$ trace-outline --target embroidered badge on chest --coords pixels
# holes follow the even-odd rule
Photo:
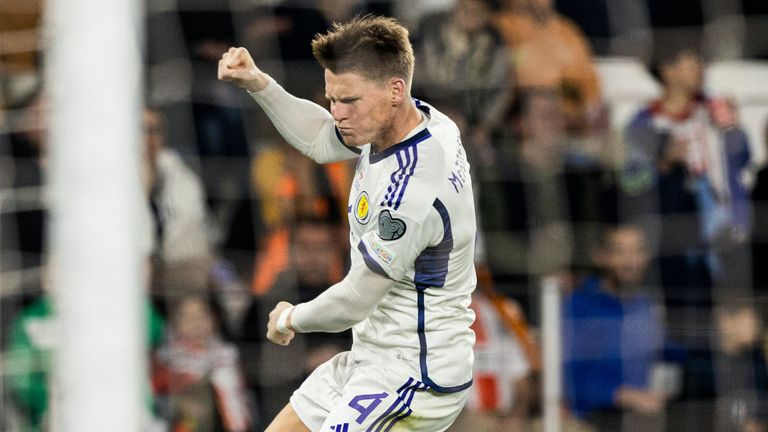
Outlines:
[[[370,204],[368,195],[364,190],[358,197],[356,201],[355,208],[355,217],[358,222],[364,225],[368,223],[370,219]]]
[[[378,223],[379,237],[385,240],[395,240],[400,238],[405,234],[406,228],[405,222],[400,219],[392,217],[389,210],[383,210],[379,215]]]

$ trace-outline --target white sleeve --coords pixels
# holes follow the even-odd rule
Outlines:
[[[391,288],[395,285],[395,281],[379,275],[370,270],[366,266],[362,265],[352,269],[342,281],[332,286],[314,299],[308,302],[296,305],[291,316],[290,324],[293,329],[299,333],[320,332],[336,333],[346,330],[368,317]]]
[[[355,158],[360,152],[358,148],[345,146],[338,136],[331,114],[324,108],[310,101],[298,98],[292,95],[270,77],[268,86],[259,92],[248,92],[251,96],[261,107],[286,141],[303,154],[320,163],[330,162]]]

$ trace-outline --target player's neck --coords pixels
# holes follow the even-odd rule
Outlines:
[[[398,112],[394,116],[392,123],[387,133],[383,135],[381,139],[371,144],[374,153],[378,153],[403,141],[411,131],[417,127],[422,122],[422,117],[420,112],[413,101],[409,98],[401,105],[395,108]]]

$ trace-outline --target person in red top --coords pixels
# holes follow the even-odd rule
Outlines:
[[[749,194],[743,180],[743,172],[751,160],[747,136],[739,126],[734,108],[730,101],[705,95],[702,89],[704,64],[696,50],[684,42],[659,41],[652,70],[662,85],[662,96],[640,111],[626,128],[627,158],[622,177],[623,190],[632,198],[630,210],[662,215],[661,233],[662,276],[665,286],[673,282],[676,286],[701,286],[707,282],[696,279],[684,281],[679,277],[710,272],[714,283],[722,286],[745,287],[749,284],[743,277],[749,273],[739,263],[748,261],[747,256],[741,256],[751,231]],[[676,255],[684,269],[665,271],[664,264]],[[693,256],[699,256],[698,269],[691,266]]]
[[[513,55],[515,84],[522,95],[532,89],[547,89],[561,92],[564,103],[564,110],[569,130],[582,128],[598,115],[601,104],[601,90],[596,68],[586,36],[575,24],[560,14],[554,9],[552,0],[505,0],[503,9],[495,17],[495,25],[507,45],[512,49]]]
[[[507,316],[523,321],[522,311],[517,303],[505,297],[497,297],[498,304],[483,290],[477,290],[473,293],[471,307],[477,316],[471,328],[475,332],[476,340],[474,349],[475,361],[473,370],[474,378],[466,408],[450,431],[462,431],[471,429],[477,432],[518,432],[526,429],[532,394],[531,377],[535,365],[531,364],[530,354],[500,314],[499,308],[503,308]]]
[[[164,343],[156,352],[152,366],[152,382],[155,393],[164,403],[161,408],[168,419],[173,432],[199,432],[217,430],[229,432],[245,432],[250,430],[251,424],[249,405],[241,376],[238,351],[235,346],[221,339],[217,333],[215,320],[209,303],[199,296],[185,296],[172,309],[171,328]]]

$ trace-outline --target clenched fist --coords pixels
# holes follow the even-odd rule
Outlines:
[[[288,319],[286,323],[287,333],[279,330],[278,321],[280,316],[284,311],[293,307],[293,305],[285,301],[281,301],[276,306],[269,314],[269,318],[267,332],[267,339],[279,345],[287,346],[294,337],[296,333],[290,329],[290,314],[288,315]]]
[[[222,56],[218,63],[218,80],[231,82],[238,86],[251,91],[256,92],[264,89],[269,83],[268,76],[257,67],[247,49],[240,47],[237,48],[233,47],[226,52]]]

